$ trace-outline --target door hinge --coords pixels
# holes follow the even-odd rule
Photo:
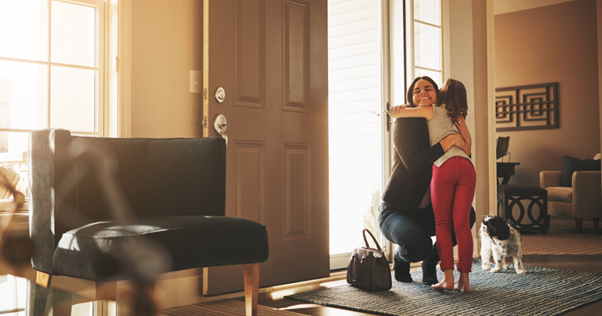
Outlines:
[[[206,101],[207,97],[207,88],[204,88],[203,93],[203,97]]]
[[[203,128],[208,128],[208,118],[207,116],[203,116],[203,120],[202,122]]]

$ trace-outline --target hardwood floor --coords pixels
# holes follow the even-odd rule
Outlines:
[[[376,315],[371,314],[330,307],[283,298],[284,295],[316,289],[322,287],[328,287],[346,284],[344,277],[344,272],[340,272],[331,274],[335,278],[339,277],[341,279],[322,283],[314,286],[309,286],[305,285],[297,287],[288,288],[268,293],[260,294],[259,300],[259,304],[262,305],[284,310],[292,311],[300,314],[318,316],[343,316]],[[524,265],[557,269],[598,273],[602,273],[602,255],[525,255],[523,259]],[[602,301],[599,301],[570,312],[563,315],[572,316],[590,316],[594,315],[602,316]],[[574,222],[571,220],[553,219],[551,225],[551,230],[555,230],[574,231]],[[591,222],[584,224],[584,234],[596,234],[602,236],[602,230],[594,231]],[[418,267],[411,269],[420,269]]]

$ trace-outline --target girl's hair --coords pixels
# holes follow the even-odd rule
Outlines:
[[[417,82],[418,81],[422,79],[429,81],[433,86],[438,96],[439,94],[439,90],[438,86],[433,79],[427,76],[421,76],[415,78],[409,87],[406,95],[408,104],[411,107],[416,107],[416,106],[413,102],[413,91],[415,86]]]
[[[440,92],[438,98],[438,105],[444,104],[450,118],[455,122],[461,114],[462,118],[466,118],[467,114],[468,107],[467,102],[467,95],[465,87],[460,81],[454,79],[448,78]]]

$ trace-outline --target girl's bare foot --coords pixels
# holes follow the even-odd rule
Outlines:
[[[469,294],[471,292],[469,280],[469,274],[467,273],[460,273],[457,284],[455,285],[454,289],[459,290],[463,293]]]
[[[445,290],[450,291],[454,289],[454,285],[453,270],[451,269],[446,269],[448,270],[444,270],[444,280],[436,284],[431,285],[432,288],[440,292]]]

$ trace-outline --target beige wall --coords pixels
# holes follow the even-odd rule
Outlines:
[[[487,55],[489,48],[487,39],[488,29],[488,13],[493,18],[492,1],[472,0],[445,0],[443,4],[443,11],[448,13],[443,19],[444,31],[444,66],[444,79],[453,78],[462,81],[466,87],[469,107],[469,114],[466,120],[473,139],[472,158],[477,174],[477,188],[473,205],[476,211],[477,223],[495,209],[495,177],[491,176],[494,167],[490,157],[490,146],[493,146],[489,138],[492,138],[491,122],[488,118],[489,106],[489,93],[488,82],[493,79],[493,72],[489,67],[491,56]],[[478,256],[478,240],[474,238],[474,256]],[[474,225],[473,231],[476,237],[479,225]]]
[[[598,81],[597,25],[596,4],[595,0],[582,0],[569,2],[495,16],[495,29],[496,87],[503,87],[558,82],[559,110],[559,129],[499,132],[497,136],[510,136],[510,149],[512,162],[520,162],[515,174],[509,183],[539,185],[539,172],[543,170],[562,170],[561,157],[566,155],[583,159],[592,157],[600,151],[600,131]]]
[[[202,36],[202,0],[131,0],[131,137],[202,137],[201,119],[202,115],[202,103],[201,94],[190,93],[189,84],[190,70],[202,70],[202,51],[203,47]]]

